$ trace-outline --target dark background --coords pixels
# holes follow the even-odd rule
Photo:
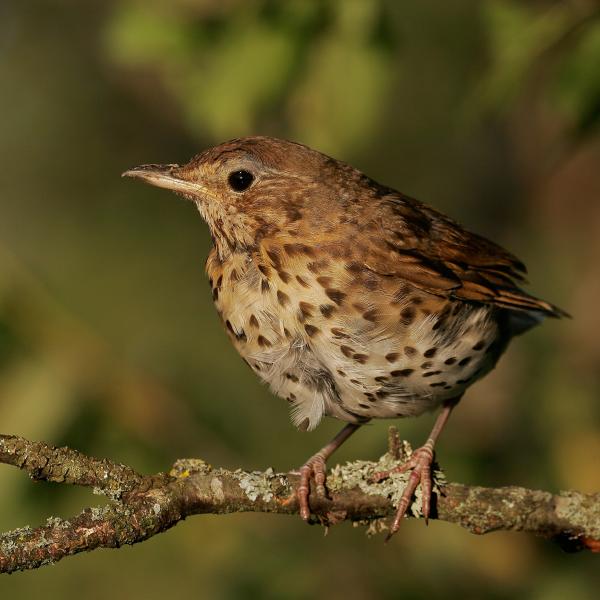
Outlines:
[[[270,134],[300,141],[347,161],[382,182],[424,200],[514,251],[530,268],[533,292],[567,309],[575,319],[548,323],[513,343],[495,371],[468,393],[441,439],[438,456],[450,480],[473,484],[592,491],[600,489],[600,308],[600,19],[596,2],[437,1],[95,0],[2,0],[0,8],[0,430],[71,447],[130,464],[144,473],[167,469],[178,456],[198,456],[219,466],[287,470],[300,464],[340,427],[329,420],[311,435],[294,431],[285,404],[262,387],[231,348],[215,314],[203,268],[210,238],[194,207],[167,193],[119,178],[124,169],[146,162],[182,162],[205,147],[245,134]],[[195,518],[136,547],[79,556],[41,570],[1,578],[1,597],[62,599],[198,597],[231,598],[593,598],[600,583],[597,557],[564,554],[555,546],[522,534],[500,533],[477,537],[448,524],[407,521],[389,546],[345,524],[324,533],[293,518],[250,514]],[[67,516],[104,500],[84,490],[34,483],[13,468],[0,467],[0,530],[42,522],[49,515]],[[377,457],[385,450],[387,422],[367,426],[339,452],[339,460]],[[398,423],[403,437],[421,444],[433,421],[430,415]]]

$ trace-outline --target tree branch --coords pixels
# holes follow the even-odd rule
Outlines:
[[[144,476],[126,466],[87,456],[68,448],[59,448],[9,435],[0,435],[0,462],[25,470],[32,479],[86,486],[109,497],[110,503],[105,507],[88,508],[72,519],[49,518],[45,525],[35,528],[25,527],[0,535],[0,573],[36,568],[74,554],[99,548],[116,548],[124,544],[134,544],[167,530],[190,515],[207,513],[258,512],[297,514],[298,508],[294,493],[299,477],[293,473],[279,474],[268,468],[265,472],[232,471],[212,467],[200,459],[177,460],[170,473]],[[457,524],[477,534],[500,530],[524,531],[559,542],[565,549],[600,551],[600,494],[583,494],[572,490],[554,494],[517,487],[484,488],[445,482],[443,473],[437,468],[434,473],[434,518]],[[406,482],[407,474],[396,474],[383,483],[369,483],[369,477],[378,470],[385,469],[410,455],[410,445],[398,440],[396,431],[390,427],[390,451],[377,462],[357,461],[333,468],[328,480],[329,498],[311,495],[311,507],[315,521],[328,526],[346,520],[362,522],[373,532],[385,529],[384,517],[390,516]],[[411,508],[412,516],[419,516],[420,497],[418,492]]]

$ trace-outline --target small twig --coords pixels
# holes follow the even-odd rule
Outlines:
[[[295,474],[278,474],[269,469],[263,472],[232,471],[214,468],[199,459],[178,460],[169,474],[143,476],[126,466],[84,455],[68,448],[55,448],[43,443],[34,443],[15,436],[0,435],[0,461],[26,471],[32,478],[91,487],[106,494],[112,501],[103,508],[89,508],[71,519],[49,518],[44,526],[19,529],[0,535],[0,572],[32,569],[80,552],[137,543],[168,529],[190,515],[209,513],[218,514],[249,511],[294,514],[298,512],[294,491],[299,479]],[[436,497],[434,518],[458,524],[477,534],[503,529],[529,532],[558,542],[567,549],[600,551],[600,494],[583,494],[573,491],[554,494],[514,487],[492,489],[447,483]],[[311,496],[311,509],[317,523],[331,524],[344,520],[372,522],[394,514],[395,510],[386,487],[368,483],[366,473],[381,467],[380,463],[355,462],[334,470],[330,476],[330,498]],[[390,448],[393,455],[401,446],[394,432],[390,432]],[[392,460],[391,455],[383,455],[382,460]]]
[[[390,426],[388,429],[388,453],[396,460],[400,460],[400,439],[398,429],[394,426]]]

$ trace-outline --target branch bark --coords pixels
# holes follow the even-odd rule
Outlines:
[[[77,553],[102,548],[114,548],[143,541],[172,527],[190,515],[209,513],[254,512],[297,514],[298,508],[294,493],[299,477],[292,473],[234,471],[212,467],[200,459],[184,459],[177,461],[169,473],[144,476],[126,466],[88,456],[68,448],[59,448],[13,436],[0,434],[0,462],[22,469],[33,479],[85,486],[105,495],[111,500],[107,506],[86,509],[71,519],[49,518],[45,525],[36,528],[24,527],[0,535],[0,573],[37,568]],[[443,474],[438,468],[434,474],[434,518],[457,524],[478,535],[498,530],[525,531],[557,542],[566,549],[600,551],[600,494],[585,494],[570,490],[556,494],[517,487],[487,488],[445,482]],[[376,484],[368,482],[371,474],[411,455],[410,445],[399,440],[391,427],[390,451],[377,462],[358,461],[333,468],[328,480],[329,497],[311,496],[311,508],[315,521],[328,526],[346,520],[364,523],[374,532],[385,529],[384,518],[395,514],[394,503],[399,497],[406,482],[406,474],[395,475],[386,482]],[[419,516],[420,497],[418,493],[411,508],[412,516]]]

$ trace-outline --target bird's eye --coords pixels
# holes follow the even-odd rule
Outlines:
[[[243,170],[239,170],[231,173],[228,177],[228,182],[230,187],[236,192],[240,192],[244,191],[249,188],[253,181],[255,177],[250,172]]]

